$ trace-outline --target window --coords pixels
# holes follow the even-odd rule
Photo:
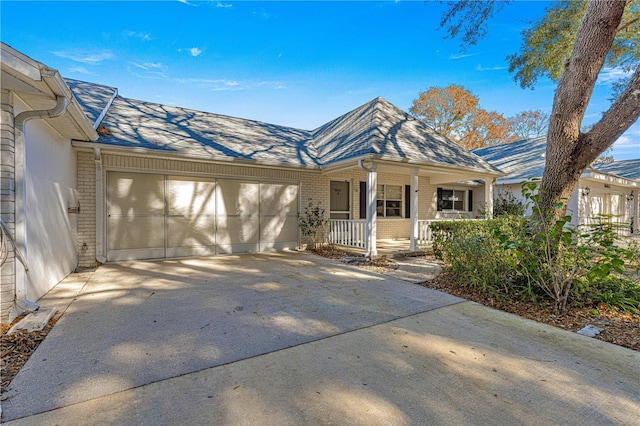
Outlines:
[[[383,217],[402,217],[401,210],[402,212],[402,186],[398,185],[378,185],[377,190],[377,215]]]
[[[467,210],[471,211],[473,203],[472,199],[473,190],[460,190],[437,188],[437,211],[444,211],[448,210],[457,211],[463,211]]]
[[[378,185],[377,190],[377,215],[380,217],[402,217],[402,197],[403,187],[400,185]],[[366,218],[367,192],[366,182],[360,181],[359,201],[360,219]],[[409,202],[410,186],[406,184],[404,188],[405,198],[405,218],[410,218],[410,209]]]

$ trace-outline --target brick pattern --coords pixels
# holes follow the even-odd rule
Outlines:
[[[102,154],[103,181],[106,181],[106,171],[111,170],[188,174],[206,177],[227,177],[295,181],[300,185],[299,203],[301,213],[311,200],[325,209],[329,217],[329,180],[347,180],[351,182],[352,194],[352,218],[359,218],[359,182],[366,181],[366,172],[356,168],[327,175],[314,171],[252,167],[234,164],[224,164],[126,155]],[[78,241],[79,267],[95,266],[96,262],[96,165],[92,151],[78,151],[78,191],[82,208],[78,222]],[[419,177],[419,219],[432,219],[437,217],[436,206],[436,186],[431,185],[428,177]],[[400,218],[378,218],[377,238],[384,239],[410,237],[410,219]],[[390,185],[410,185],[411,179],[410,175],[378,172],[378,183]],[[310,243],[303,238],[301,243]]]
[[[15,237],[15,146],[14,113],[11,91],[1,89],[0,94],[0,216],[6,225],[10,233]],[[15,291],[15,254],[11,245],[6,261],[0,269],[0,323],[4,324],[9,321],[9,314],[12,307]]]
[[[285,169],[250,167],[232,164],[220,164],[203,162],[109,154],[102,154],[103,182],[106,182],[106,171],[113,170],[140,172],[151,172],[185,174],[207,177],[225,177],[265,179],[277,181],[294,181],[299,183],[300,187],[299,202],[302,211],[308,203],[310,198],[328,211],[329,201],[329,178],[316,171],[308,171]],[[81,212],[78,216],[78,241],[79,267],[92,267],[96,265],[96,165],[93,151],[79,150],[77,154],[77,176],[78,194],[81,206]]]
[[[334,173],[328,176],[326,186],[329,186],[328,180],[348,180],[351,184],[351,188],[352,198],[351,203],[352,219],[356,219],[360,218],[360,182],[366,182],[366,172],[355,168],[350,170]],[[378,217],[376,234],[378,239],[410,238],[411,227],[410,219],[400,218],[384,218]],[[435,217],[435,207],[434,203],[435,189],[430,186],[428,177],[419,177],[419,194],[418,219],[430,219]],[[411,185],[411,175],[397,174],[382,172],[378,172],[378,185]],[[404,215],[404,203],[402,210]],[[403,200],[405,203],[409,200]]]
[[[91,268],[97,266],[96,255],[96,166],[93,152],[79,151],[77,154],[77,183],[78,199],[81,209],[78,215],[77,229],[78,235],[77,241],[78,263],[78,268]]]

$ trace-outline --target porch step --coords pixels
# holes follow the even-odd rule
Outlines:
[[[397,259],[412,257],[417,257],[422,256],[429,255],[433,254],[433,248],[426,248],[426,249],[415,251],[396,251],[389,253],[379,253],[377,256],[378,258]]]

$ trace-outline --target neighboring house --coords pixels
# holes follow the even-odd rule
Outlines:
[[[573,224],[591,224],[600,220],[600,215],[613,215],[612,220],[625,225],[622,233],[627,235],[631,232],[640,233],[638,229],[639,219],[640,160],[626,160],[594,165],[583,172],[569,200],[567,212],[571,215]],[[522,202],[521,183],[536,178],[541,178],[545,168],[546,137],[540,137],[478,149],[471,151],[509,175],[497,179],[495,185],[496,193],[509,192]]]
[[[61,78],[57,72],[1,43],[2,97],[2,162],[0,215],[29,269],[27,273],[11,247],[1,272],[1,322],[38,298],[77,267],[94,267],[100,262],[281,250],[298,247],[302,242],[296,218],[310,200],[326,209],[332,220],[330,237],[341,243],[364,248],[368,256],[376,256],[376,239],[397,238],[409,239],[415,251],[419,238],[420,220],[442,217],[474,217],[486,198],[491,203],[493,186],[477,184],[478,180],[491,181],[504,174],[379,97],[315,130],[310,131],[123,98],[112,87]]]

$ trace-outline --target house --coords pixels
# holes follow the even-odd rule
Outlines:
[[[119,95],[115,87],[62,78],[58,72],[1,43],[1,148],[2,160],[0,216],[3,222],[3,241],[8,243],[8,256],[1,269],[1,322],[26,308],[73,270],[108,262],[293,249],[301,244],[297,215],[310,200],[326,209],[332,221],[330,236],[340,243],[363,248],[369,256],[377,255],[377,239],[407,238],[415,251],[419,241],[420,221],[442,217],[474,217],[485,199],[492,201],[492,186],[479,184],[478,180],[490,182],[503,175],[497,168],[448,140],[380,97],[312,131],[129,99]]]
[[[638,192],[640,188],[640,160],[626,160],[594,165],[583,172],[568,202],[567,213],[571,215],[573,225],[592,224],[600,220],[601,215],[613,215],[612,220],[623,225],[622,234],[639,233],[640,213]],[[539,137],[506,144],[477,149],[471,151],[509,175],[496,179],[495,187],[496,193],[505,192],[512,193],[517,199],[524,201],[521,192],[521,183],[542,177],[545,165],[546,145],[546,137]]]

